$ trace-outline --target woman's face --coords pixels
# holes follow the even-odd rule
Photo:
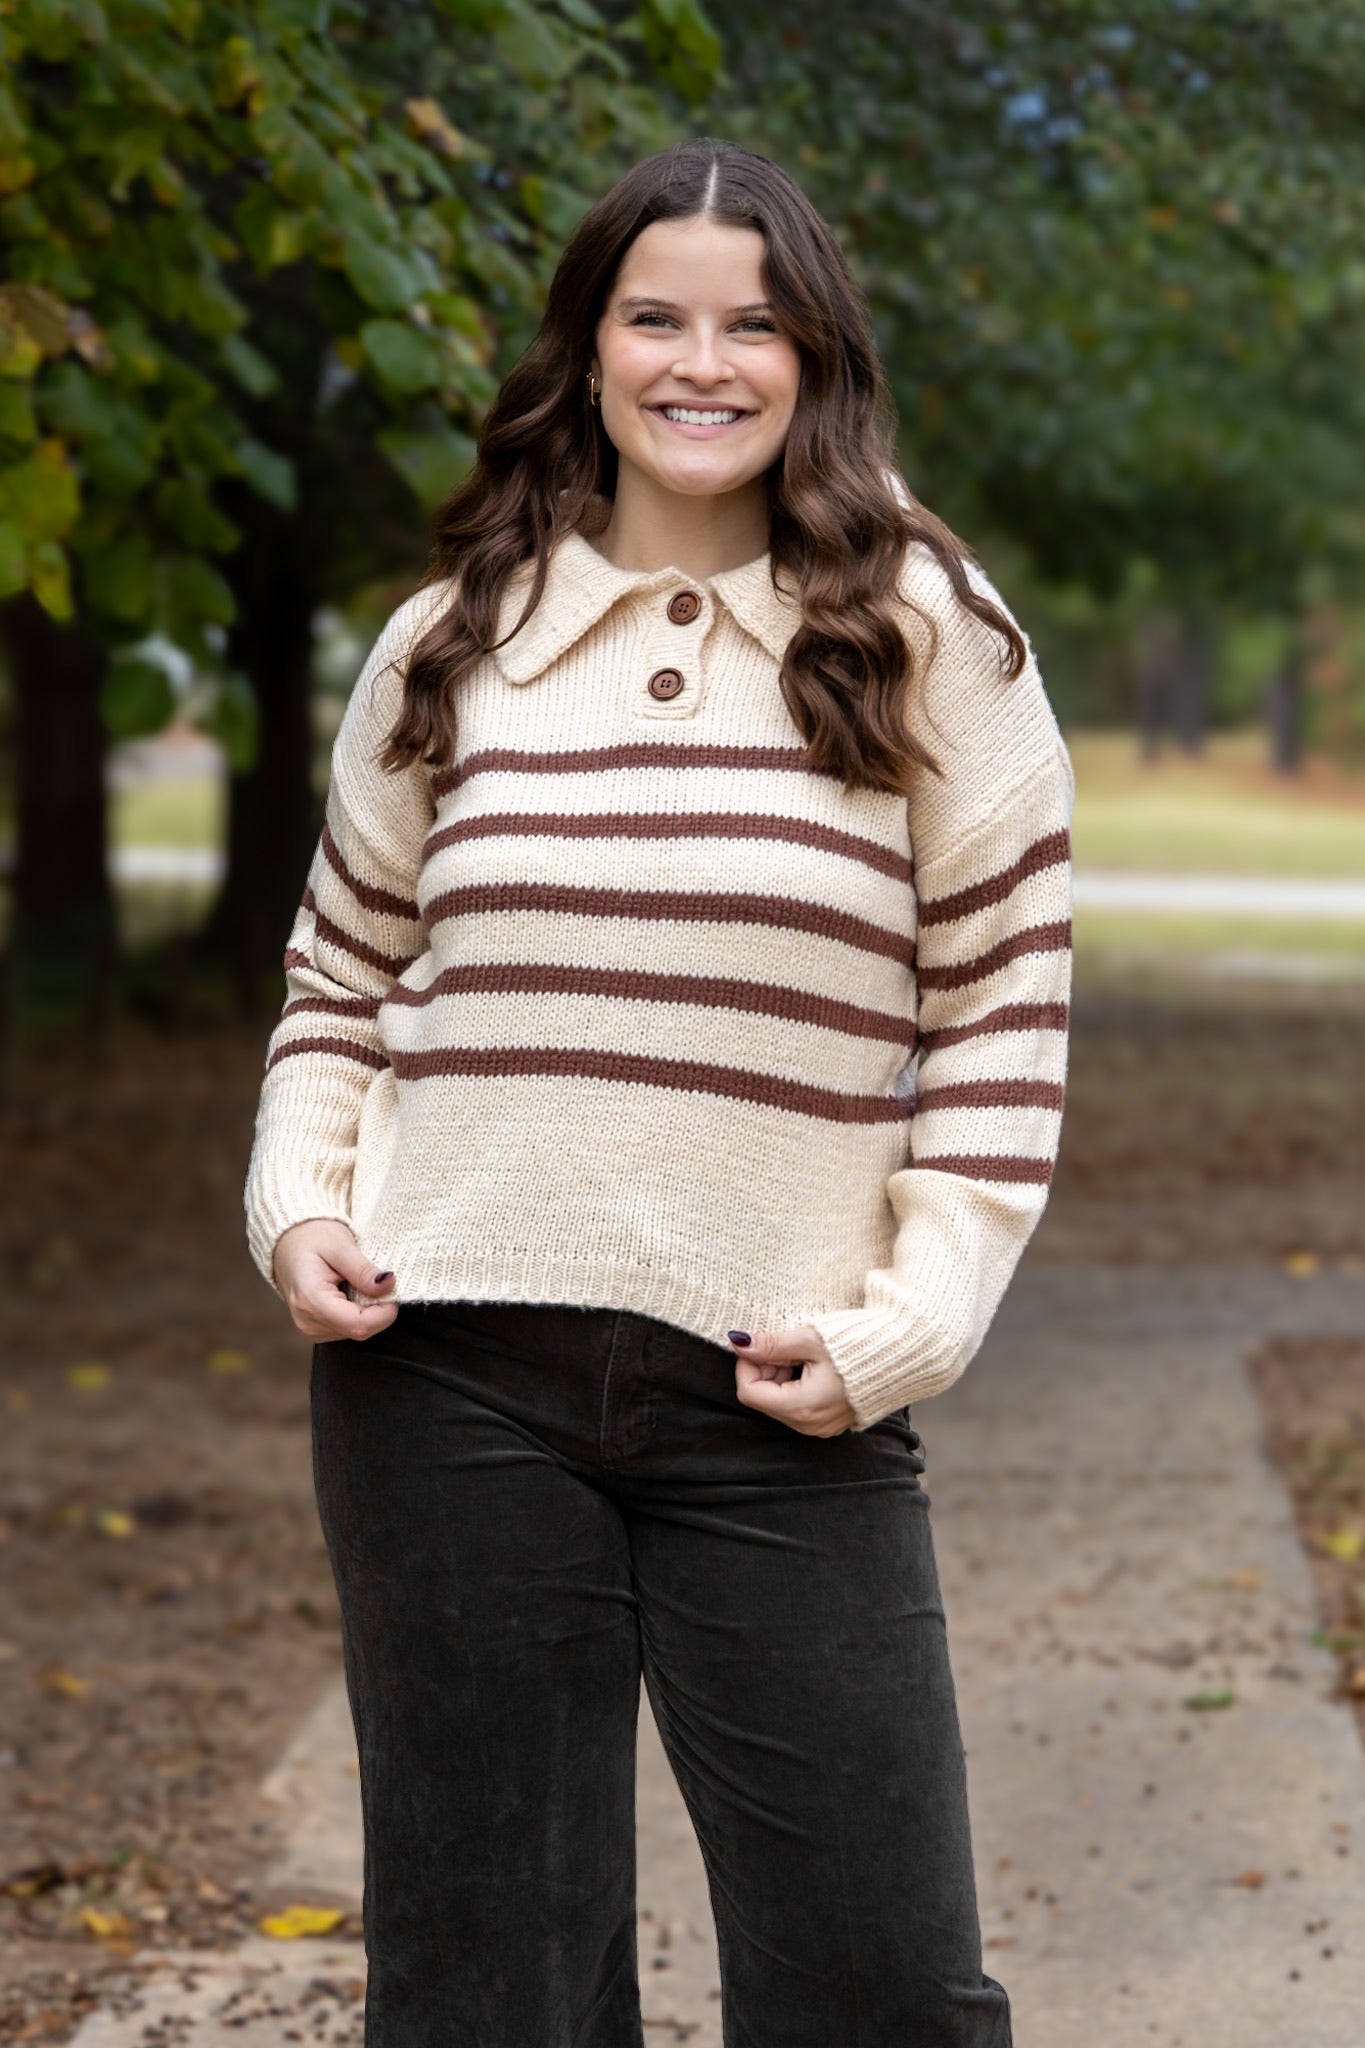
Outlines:
[[[785,444],[798,396],[801,362],[795,342],[780,331],[761,282],[764,238],[755,230],[697,220],[650,223],[629,246],[597,328],[593,370],[600,384],[602,423],[623,464],[632,464],[657,486],[686,495],[719,495],[747,485],[771,466]]]

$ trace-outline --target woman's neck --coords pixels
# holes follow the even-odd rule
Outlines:
[[[603,528],[592,536],[593,544],[613,565],[632,572],[675,567],[699,581],[751,561],[765,553],[769,545],[767,501],[762,478],[723,495],[694,497],[663,489],[629,463],[621,463],[611,514]]]

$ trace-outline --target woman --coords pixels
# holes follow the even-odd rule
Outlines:
[[[633,1821],[634,1738],[641,1672],[706,1857],[719,1940],[726,2042],[738,2048],[999,2048],[1010,2040],[1006,1992],[982,1972],[965,1773],[912,1404],[950,1386],[977,1347],[1047,1194],[1062,1098],[1069,966],[1069,765],[1026,641],[981,571],[894,475],[887,401],[863,306],[830,231],[776,165],[735,147],[697,139],[637,166],[585,217],[557,268],[539,335],[503,383],[472,475],[439,513],[433,575],[382,632],[341,722],[324,830],[286,956],[289,998],[271,1043],[246,1197],[254,1258],[312,1338],[316,1487],[339,1594],[365,1813],[369,2048],[638,2048]]]

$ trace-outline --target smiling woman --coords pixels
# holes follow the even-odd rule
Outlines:
[[[369,2048],[434,2048],[458,2038],[548,2048],[641,2048],[633,1886],[634,1737],[641,1674],[708,1862],[722,1957],[725,2037],[753,2048],[1008,2048],[1008,1998],[982,1970],[963,1750],[911,1406],[951,1386],[979,1345],[1048,1193],[1062,1104],[1069,992],[1069,765],[1030,648],[987,577],[895,473],[889,409],[862,302],[829,228],[778,166],[730,145],[697,140],[635,167],[583,220],[554,275],[539,336],[503,383],[470,478],[438,515],[434,571],[374,647],[338,731],[325,824],[285,958],[289,997],[269,1050],[246,1202],[254,1257],[311,1337],[317,1493],[341,1600],[365,1805]]]

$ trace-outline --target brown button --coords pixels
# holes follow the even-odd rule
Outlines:
[[[686,590],[674,594],[667,606],[667,616],[673,623],[684,625],[692,622],[697,616],[701,608],[701,599],[694,591]]]
[[[671,668],[665,668],[654,672],[649,679],[647,686],[650,695],[658,701],[667,701],[677,696],[684,689],[684,679],[680,672]]]

